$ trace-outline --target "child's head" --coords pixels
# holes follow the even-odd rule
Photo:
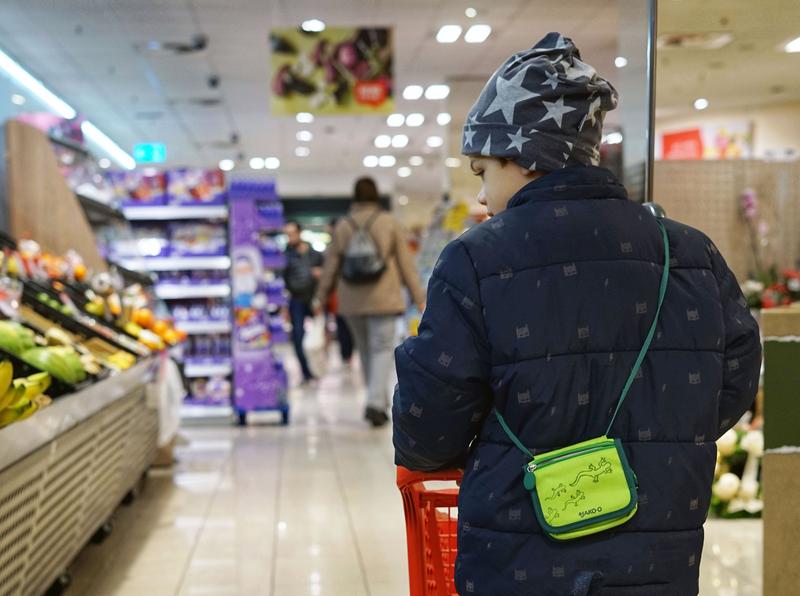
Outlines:
[[[463,131],[462,153],[470,157],[474,172],[484,175],[483,199],[495,214],[505,209],[508,200],[530,180],[555,170],[575,165],[598,165],[604,113],[617,106],[617,93],[610,83],[598,75],[594,68],[580,60],[580,53],[571,40],[557,33],[550,33],[530,49],[513,55],[493,74],[469,114]]]

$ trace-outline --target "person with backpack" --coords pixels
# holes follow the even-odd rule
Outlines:
[[[283,273],[286,288],[290,296],[288,308],[292,329],[291,336],[296,355],[302,371],[304,384],[316,380],[309,366],[303,345],[305,334],[305,318],[312,316],[311,304],[320,274],[323,260],[322,255],[301,238],[302,227],[297,221],[288,221],[283,228],[287,237],[286,260],[286,266]]]
[[[339,312],[345,317],[352,333],[358,351],[367,388],[366,420],[376,427],[384,426],[388,421],[389,391],[388,385],[392,367],[396,333],[395,328],[397,317],[406,311],[407,304],[402,289],[407,288],[413,301],[420,309],[424,308],[425,297],[403,228],[393,216],[382,209],[376,184],[371,178],[365,177],[356,180],[352,205],[348,214],[336,223],[331,243],[327,249],[322,272],[314,301],[314,310],[319,312],[338,283]]]
[[[467,231],[443,250],[428,286],[428,303],[417,335],[396,348],[398,381],[393,408],[395,462],[413,470],[464,469],[459,498],[456,590],[461,595],[686,596],[697,594],[704,524],[710,506],[718,437],[734,426],[753,401],[758,387],[761,356],[759,331],[736,280],[713,241],[696,229],[659,216],[632,200],[611,172],[598,166],[604,113],[617,106],[617,91],[582,59],[572,40],[552,32],[534,46],[511,57],[492,76],[469,113],[462,135],[462,152],[483,184],[477,199],[493,217]]]

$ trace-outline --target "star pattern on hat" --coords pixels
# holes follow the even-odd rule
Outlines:
[[[522,134],[522,128],[520,127],[516,134],[507,133],[507,135],[511,141],[507,148],[507,150],[512,148],[516,149],[519,153],[522,153],[522,148],[523,144],[531,140],[530,138]]]
[[[496,78],[496,95],[491,103],[482,114],[484,118],[489,115],[501,110],[506,123],[513,123],[514,112],[517,104],[540,96],[540,94],[531,92],[522,85],[529,68],[522,69],[510,80],[504,79],[500,74]]]
[[[481,150],[480,154],[484,156],[490,156],[492,155],[491,148],[491,134],[489,134],[483,147]]]
[[[553,90],[557,88],[559,81],[558,72],[556,71],[551,72],[549,71],[545,73],[546,78],[547,77],[545,81],[541,83],[542,86],[546,85],[550,85]]]
[[[465,147],[473,147],[473,139],[477,131],[474,130],[470,121],[466,127],[464,131],[464,143]]]
[[[570,61],[562,61],[561,63],[565,70],[565,74],[568,79],[573,81],[583,77],[591,80],[597,75],[596,71],[592,66],[587,64],[579,59],[575,58]]]
[[[564,95],[554,102],[543,101],[542,103],[548,112],[538,121],[543,122],[549,119],[551,119],[555,121],[559,128],[561,128],[563,124],[563,116],[568,113],[576,110],[576,108],[564,105]]]
[[[592,101],[589,106],[589,108],[580,125],[579,130],[582,130],[587,121],[591,121],[591,125],[594,126],[596,125],[597,115],[601,110],[601,106],[602,102],[600,97],[596,96]]]

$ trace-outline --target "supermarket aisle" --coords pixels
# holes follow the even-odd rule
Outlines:
[[[114,534],[101,546],[90,545],[76,562],[71,596],[272,595],[276,596],[327,595],[348,596],[390,596],[407,594],[404,524],[401,503],[394,484],[390,430],[373,431],[360,420],[363,393],[348,371],[327,375],[317,390],[310,389],[294,394],[294,424],[288,429],[275,427],[227,428],[192,428],[185,432],[191,443],[179,451],[180,462],[173,473],[152,473],[145,494],[130,507],[118,510]],[[701,595],[759,596],[761,527],[758,522],[714,522],[708,526]]]

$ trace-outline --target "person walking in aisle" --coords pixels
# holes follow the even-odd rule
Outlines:
[[[458,594],[501,595],[597,595],[685,596],[697,594],[704,524],[710,504],[718,438],[733,426],[753,401],[758,386],[761,357],[759,331],[733,274],[712,241],[694,228],[656,216],[627,197],[626,191],[609,170],[598,167],[604,113],[617,106],[617,92],[581,56],[571,40],[552,32],[530,49],[514,55],[496,71],[470,111],[463,132],[462,149],[483,185],[477,200],[488,208],[491,219],[470,229],[443,250],[428,286],[428,303],[417,335],[396,349],[398,380],[393,407],[395,463],[414,470],[465,469],[459,497],[458,546],[455,579]]]
[[[336,327],[336,335],[339,345],[340,355],[344,366],[350,366],[354,348],[352,334],[345,319],[341,314],[339,309],[338,292],[334,289],[331,293],[325,307],[326,314],[333,316]],[[327,229],[332,239],[335,228],[337,222],[337,218],[333,218],[329,222]]]
[[[358,350],[367,387],[367,403],[364,417],[375,427],[383,426],[388,420],[387,411],[389,404],[388,386],[393,358],[396,318],[406,310],[406,301],[402,291],[403,286],[407,287],[413,301],[420,309],[424,308],[424,295],[403,228],[395,218],[381,208],[378,190],[374,180],[366,177],[356,180],[352,205],[348,215],[340,219],[335,227],[332,241],[327,250],[322,273],[314,302],[315,311],[319,312],[338,283],[339,312],[346,318]]]
[[[323,257],[306,242],[301,239],[302,226],[296,221],[288,221],[284,227],[284,232],[287,236],[286,265],[284,272],[285,285],[290,295],[289,306],[289,313],[292,329],[292,340],[296,355],[302,371],[304,384],[313,381],[315,377],[310,369],[303,347],[303,341],[305,334],[304,324],[307,317],[312,316],[311,304],[320,274]]]

